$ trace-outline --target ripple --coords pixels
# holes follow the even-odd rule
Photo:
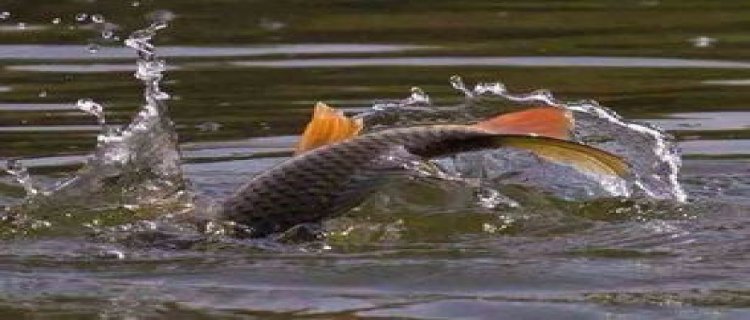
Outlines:
[[[655,124],[667,130],[684,131],[726,130],[737,130],[750,128],[750,112],[695,112],[693,113],[678,113],[670,114],[667,119],[646,119],[645,121]]]
[[[0,111],[47,111],[70,110],[77,110],[76,106],[72,104],[48,103],[0,103]]]
[[[738,139],[734,140],[706,140],[684,141],[679,144],[682,149],[684,154],[701,155],[750,155],[750,139]]]
[[[294,59],[259,61],[236,61],[231,63],[237,66],[254,67],[289,68],[318,67],[356,67],[379,66],[506,66],[529,67],[612,67],[635,68],[712,68],[743,69],[750,68],[750,63],[731,61],[682,59],[672,58],[639,58],[582,56],[576,57],[540,57],[520,56],[518,57],[408,57],[386,58],[338,58]]]
[[[709,85],[730,86],[750,86],[750,79],[728,79],[724,80],[706,80],[701,82],[702,84]]]
[[[136,70],[136,66],[132,64],[36,64],[32,65],[14,65],[5,67],[6,70],[15,71],[44,72],[87,73],[118,72],[133,72]],[[169,71],[179,70],[179,67],[172,66],[168,67]]]
[[[69,132],[92,131],[100,131],[102,126],[92,125],[46,125],[44,126],[12,126],[0,127],[0,132],[10,133],[13,132]]]
[[[49,27],[48,26],[40,25],[34,25],[24,24],[20,25],[16,24],[17,25],[0,25],[0,32],[22,32],[37,31],[49,29]]]
[[[179,46],[167,46],[158,48],[161,57],[221,57],[244,56],[259,56],[293,54],[331,54],[354,53],[385,53],[434,48],[426,46],[385,44],[285,44],[281,45],[265,45],[234,47],[201,47]],[[0,60],[80,60],[103,59],[133,59],[133,52],[127,48],[117,47],[103,47],[94,54],[90,54],[84,46],[76,45],[0,45]]]
[[[82,163],[87,160],[87,156],[83,155],[69,155],[67,156],[54,156],[31,158],[24,158],[23,161],[24,166],[28,168],[49,167],[57,167],[73,165],[77,165]]]

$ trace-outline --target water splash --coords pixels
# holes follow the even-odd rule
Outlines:
[[[21,162],[16,159],[11,159],[6,161],[4,171],[13,176],[18,183],[23,187],[26,192],[28,197],[36,196],[36,195],[41,193],[40,189],[35,186],[25,166]]]
[[[428,113],[414,113],[426,109],[414,108],[410,99],[399,100],[388,104],[376,103],[371,110],[362,115],[377,123],[383,123],[383,114],[398,112],[402,114],[397,125],[421,123],[424,118],[434,119],[433,112],[440,109],[443,117],[454,120],[463,117],[468,121],[475,121],[487,116],[487,111],[479,107],[494,99],[524,105],[542,105],[568,109],[575,120],[573,139],[619,155],[628,161],[632,168],[633,176],[626,179],[579,172],[571,168],[544,162],[524,151],[506,150],[497,150],[467,153],[435,161],[446,174],[463,178],[477,178],[498,186],[516,183],[538,187],[561,197],[575,199],[615,196],[627,197],[637,195],[658,199],[685,201],[687,196],[677,179],[680,167],[680,155],[673,138],[662,130],[648,125],[625,120],[613,111],[598,105],[595,101],[565,102],[559,101],[546,89],[524,94],[509,93],[506,86],[498,82],[478,83],[471,90],[459,76],[451,76],[450,85],[465,97],[465,102],[456,106],[443,107],[431,105],[427,109]],[[489,111],[496,114],[499,110],[497,104]],[[484,204],[486,198],[479,195],[478,200]]]
[[[104,23],[105,21],[105,19],[103,15],[99,14],[92,14],[91,17],[91,21],[95,23]]]
[[[593,145],[619,155],[627,159],[636,178],[633,182],[639,191],[650,197],[660,199],[673,199],[679,201],[687,201],[687,195],[678,180],[679,171],[681,167],[681,159],[679,150],[673,137],[660,129],[649,124],[627,121],[612,110],[601,106],[594,101],[583,101],[566,104],[565,107],[574,112],[574,117],[576,121],[576,138],[582,142]]]
[[[380,112],[394,110],[403,111],[404,109],[419,110],[424,110],[425,107],[431,106],[431,101],[429,96],[419,87],[412,87],[410,90],[411,94],[406,98],[398,100],[385,100],[377,101],[373,104],[372,109],[377,112]],[[364,113],[357,116],[361,117],[367,117],[368,113]]]
[[[126,126],[107,125],[104,109],[102,105],[90,99],[81,99],[76,103],[79,109],[95,117],[101,129],[95,150],[84,165],[72,178],[62,181],[41,197],[39,192],[29,194],[35,202],[57,202],[62,201],[80,206],[95,208],[118,206],[134,208],[144,204],[161,203],[183,194],[185,184],[180,165],[180,157],[174,125],[167,115],[167,106],[165,102],[170,96],[159,87],[167,63],[158,57],[151,41],[158,31],[167,27],[166,23],[157,22],[144,29],[134,32],[124,43],[135,50],[138,56],[135,77],[143,83],[143,97],[145,102],[130,122]]]
[[[515,103],[525,104],[544,105],[548,106],[559,107],[563,105],[555,99],[550,91],[543,89],[537,90],[527,94],[512,94],[508,92],[506,86],[499,82],[481,83],[477,83],[472,90],[468,90],[461,77],[457,75],[452,75],[450,81],[453,88],[461,92],[468,99],[470,104],[483,97],[499,97]]]
[[[98,124],[105,126],[106,122],[104,111],[102,105],[95,102],[89,98],[85,98],[83,99],[79,99],[76,104],[79,110],[83,111],[96,117]]]

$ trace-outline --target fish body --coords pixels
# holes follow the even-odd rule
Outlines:
[[[254,177],[237,192],[223,203],[222,210],[225,218],[242,224],[251,228],[253,234],[263,235],[284,230],[300,223],[317,222],[324,218],[333,216],[346,211],[357,204],[382,181],[381,177],[398,168],[400,163],[408,156],[403,150],[418,150],[425,145],[436,145],[447,140],[486,134],[475,130],[469,130],[464,126],[430,126],[387,130],[355,137],[349,140],[325,146],[306,152]]]
[[[567,136],[570,126],[568,117],[556,108],[533,109],[530,114],[512,113],[472,125],[437,125],[389,129],[357,136],[359,123],[354,120],[347,122],[336,116],[326,118],[318,124],[315,116],[304,135],[296,156],[254,177],[220,205],[222,218],[241,224],[249,236],[257,237],[283,231],[301,223],[316,223],[347,211],[357,205],[383,181],[382,177],[396,170],[409,160],[426,159],[468,151],[502,147],[517,147],[530,150],[545,158],[576,163],[588,170],[619,174],[626,170],[618,158],[600,150],[560,139]],[[349,132],[341,135],[341,129]],[[316,109],[316,115],[323,112]]]

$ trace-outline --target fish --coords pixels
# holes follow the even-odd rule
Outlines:
[[[242,235],[248,237],[262,237],[285,231],[297,225],[319,223],[326,219],[338,216],[357,206],[379,187],[389,173],[398,172],[410,161],[423,161],[470,151],[500,148],[515,148],[527,150],[546,160],[572,166],[581,171],[604,175],[624,177],[630,173],[629,165],[620,157],[599,149],[569,140],[574,121],[569,111],[558,107],[535,107],[515,112],[497,115],[473,124],[440,124],[387,129],[363,133],[363,120],[345,116],[342,112],[319,102],[315,107],[312,118],[304,130],[293,157],[253,177],[219,205],[219,217],[242,226]]]

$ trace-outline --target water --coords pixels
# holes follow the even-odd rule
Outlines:
[[[210,4],[195,1],[110,2],[46,1],[43,10],[18,2],[0,3],[0,65],[0,158],[11,159],[11,175],[0,176],[0,205],[15,208],[3,214],[0,310],[2,317],[145,318],[286,318],[325,317],[644,319],[745,319],[748,314],[750,164],[748,149],[746,37],[741,29],[750,8],[740,3],[647,1],[637,2],[495,2],[371,3],[358,5],[228,1]],[[523,107],[511,98],[572,108],[578,121],[576,138],[631,157],[641,176],[607,183],[557,166],[543,165],[520,153],[482,153],[438,160],[441,169],[418,167],[423,174],[389,184],[345,217],[328,221],[325,241],[239,240],[224,235],[220,224],[201,234],[180,218],[193,209],[192,199],[220,199],[248,178],[288,157],[313,104],[320,100],[362,115],[373,127],[423,122],[468,120]],[[629,118],[667,128],[683,153],[681,169],[668,140],[653,139],[648,125],[620,124],[590,99]],[[438,181],[430,176],[461,172],[463,181]],[[18,208],[30,190],[37,190],[34,205]],[[121,42],[154,20],[155,27],[131,37],[127,48]],[[463,91],[451,87],[452,75],[463,77]],[[182,161],[177,156],[176,128]]]

